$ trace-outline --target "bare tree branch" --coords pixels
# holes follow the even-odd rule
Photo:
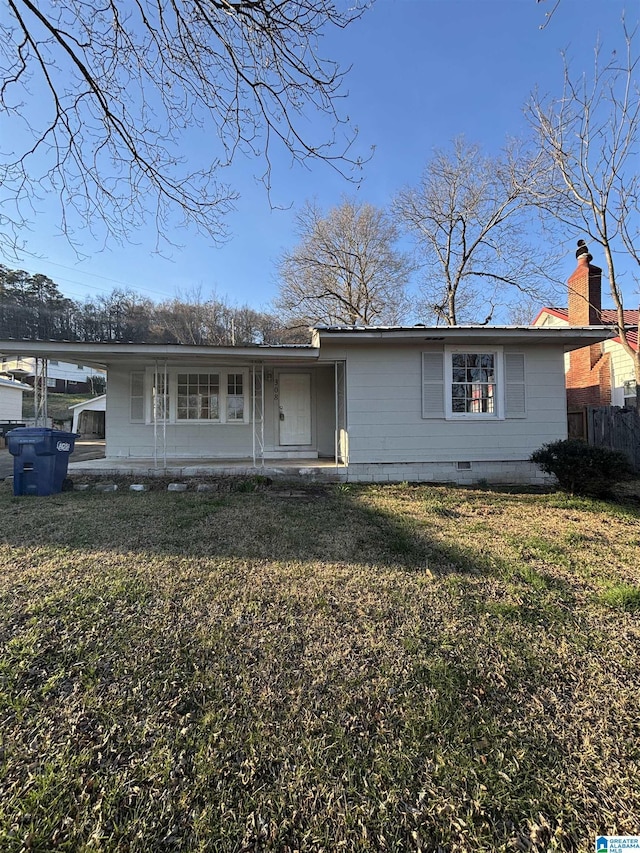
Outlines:
[[[370,205],[345,200],[341,205],[325,214],[313,204],[307,204],[298,217],[299,244],[280,259],[280,291],[276,306],[290,322],[362,325],[377,323],[397,324],[405,319],[409,308],[406,287],[412,268],[407,258],[394,247],[400,233],[384,212]]]
[[[238,195],[221,177],[239,152],[261,161],[264,184],[271,189],[273,145],[281,146],[295,162],[323,160],[349,178],[363,161],[351,152],[355,134],[339,111],[345,72],[319,52],[319,39],[327,28],[344,28],[362,15],[370,0],[247,0],[233,3],[228,0],[80,0],[7,0],[9,13],[0,24],[0,105],[9,129],[0,151],[0,180],[5,196],[0,212],[0,246],[6,252],[20,249],[19,235],[39,198],[53,194],[60,200],[62,229],[73,242],[69,214],[72,210],[92,233],[123,240],[140,226],[150,209],[157,226],[159,243],[170,242],[177,227],[189,224],[213,239],[225,239],[225,217]],[[311,138],[306,116],[312,111],[326,119],[320,138]]]
[[[426,308],[447,324],[454,325],[461,321],[477,322],[479,316],[492,317],[496,307],[506,302],[510,287],[542,298],[554,283],[553,274],[555,259],[552,254],[535,250],[526,239],[533,209],[520,185],[524,174],[529,181],[537,168],[535,158],[525,157],[513,144],[504,157],[491,159],[482,156],[479,147],[457,138],[451,152],[438,151],[427,165],[417,186],[403,189],[394,200],[393,210],[413,235],[425,266],[423,290]]]
[[[637,48],[638,28],[629,29],[623,20],[624,49],[620,52],[614,51],[606,58],[600,45],[596,46],[593,73],[573,76],[568,59],[564,56],[564,79],[562,96],[558,99],[541,98],[535,93],[528,106],[528,116],[535,131],[544,162],[538,181],[527,186],[530,198],[545,214],[549,214],[564,225],[576,236],[588,236],[589,242],[599,245],[604,255],[621,344],[634,362],[636,383],[640,387],[640,355],[634,341],[627,329],[623,285],[618,273],[618,260],[623,254],[640,265],[640,171],[638,167],[638,145],[640,141],[640,89],[637,75],[640,59]]]

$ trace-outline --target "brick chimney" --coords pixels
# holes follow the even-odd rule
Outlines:
[[[570,408],[578,408],[586,406],[603,406],[611,404],[611,370],[609,354],[603,353],[602,344],[593,344],[570,353],[570,367],[566,377],[568,404]],[[579,240],[576,255],[577,265],[575,270],[568,280],[568,321],[570,326],[600,325],[602,321],[601,316],[601,283],[602,269],[591,264],[592,259],[584,240]]]
[[[576,253],[577,267],[568,280],[568,320],[570,326],[597,325],[601,324],[601,281],[602,269],[591,264],[592,259],[584,240],[579,240]]]

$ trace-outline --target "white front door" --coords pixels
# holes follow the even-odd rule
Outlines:
[[[281,373],[279,377],[279,439],[280,445],[311,445],[311,377],[309,373]]]

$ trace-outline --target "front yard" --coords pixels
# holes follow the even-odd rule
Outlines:
[[[45,498],[13,498],[6,485],[0,493],[3,525],[0,541],[0,849],[7,851],[154,851],[442,851],[589,851],[597,835],[640,833],[640,512],[637,505],[624,506],[549,494],[505,493],[431,486],[317,487],[298,492],[246,482],[242,489],[213,492],[72,492]]]

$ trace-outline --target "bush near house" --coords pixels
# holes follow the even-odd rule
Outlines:
[[[589,445],[582,441],[570,438],[546,444],[532,454],[529,460],[538,465],[544,472],[555,476],[561,489],[571,494],[599,497],[608,495],[615,484],[621,480],[628,479],[632,472],[625,454],[605,448]]]

